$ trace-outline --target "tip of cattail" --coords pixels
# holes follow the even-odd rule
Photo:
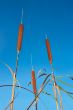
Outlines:
[[[34,66],[32,64],[32,71],[34,71]]]
[[[31,56],[31,61],[32,71],[34,71],[34,68],[32,64],[32,53]]]
[[[23,9],[22,7],[22,11],[21,20],[21,25],[23,22]]]
[[[48,39],[47,34],[45,34],[45,38]]]

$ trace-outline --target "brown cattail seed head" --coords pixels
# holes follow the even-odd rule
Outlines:
[[[37,91],[36,87],[36,83],[35,72],[36,71],[32,70],[32,81],[33,91],[35,95]]]
[[[20,24],[19,28],[18,37],[17,50],[18,51],[22,50],[21,49],[22,43],[23,32],[23,28],[24,30],[23,24]]]
[[[51,65],[52,63],[52,56],[50,46],[50,44],[48,39],[46,39],[46,45],[48,56],[50,63]]]

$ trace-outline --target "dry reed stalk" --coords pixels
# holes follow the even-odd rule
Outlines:
[[[56,87],[55,84],[57,83],[54,83],[53,89],[56,102],[56,109],[59,110],[58,100],[58,96]]]
[[[60,107],[60,109],[61,110],[63,110],[62,97],[60,93],[60,89],[58,85],[56,84],[58,83],[54,83],[54,87],[53,87],[55,98],[56,102],[56,106],[57,110],[59,110]],[[60,98],[60,99],[59,100],[59,98]],[[60,106],[59,105],[60,103]]]
[[[46,44],[47,52],[50,63],[51,65],[52,63],[52,56],[51,52],[50,43],[47,37],[46,40]]]
[[[61,95],[59,86],[56,84],[55,86],[58,92],[60,99],[60,106],[61,110],[63,110],[63,108],[62,97]]]
[[[53,72],[52,75],[53,87],[54,96],[56,101],[56,109],[59,110],[58,99],[57,89],[56,86],[56,82],[55,77]]]
[[[13,80],[12,93],[11,102],[13,103],[10,103],[10,110],[13,110],[14,99],[15,93],[16,79],[15,72],[14,75],[13,78],[14,76]]]

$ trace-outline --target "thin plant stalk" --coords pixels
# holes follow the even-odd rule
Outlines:
[[[11,102],[13,103],[10,103],[10,110],[13,110],[14,99],[15,95],[15,90],[16,82],[15,78],[16,78],[14,73],[13,84],[12,89],[12,93]]]
[[[10,105],[10,110],[13,110],[14,100],[15,93],[16,83],[16,79],[18,67],[18,62],[19,56],[19,52],[17,52],[16,65],[16,72],[14,73],[13,80],[12,93],[11,101],[12,103]]]
[[[21,23],[19,27],[18,39],[17,48],[17,52],[16,65],[16,71],[14,75],[13,81],[12,94],[12,98],[11,99],[12,103],[10,105],[10,110],[13,110],[14,101],[15,91],[16,80],[15,80],[17,75],[18,65],[19,55],[21,48],[22,42],[23,30],[22,17],[23,19],[23,8],[22,10],[22,14]]]
[[[61,110],[63,110],[63,107],[62,98],[59,87],[57,85],[57,90],[60,97],[60,106]]]

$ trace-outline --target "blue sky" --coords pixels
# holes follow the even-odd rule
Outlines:
[[[0,2],[0,60],[5,62],[8,64],[15,70],[16,51],[16,47],[18,34],[18,27],[20,23],[21,17],[21,11],[23,6],[24,14],[23,21],[24,27],[24,31],[22,47],[20,54],[19,63],[18,75],[17,76],[18,79],[22,85],[27,86],[27,81],[28,83],[31,79],[31,62],[30,57],[32,53],[33,64],[36,72],[36,77],[37,75],[38,70],[45,67],[46,68],[48,73],[49,73],[51,68],[48,60],[45,43],[45,34],[47,34],[50,41],[52,52],[53,60],[53,64],[55,72],[55,74],[69,74],[73,75],[73,1],[71,0],[26,0],[28,1],[22,0],[3,0],[1,1]],[[21,105],[24,110],[26,105],[28,104],[28,101],[29,100],[29,103],[32,98],[31,94],[27,93],[26,92],[21,90],[20,96],[16,99],[15,106],[16,104],[15,109],[18,110]],[[2,99],[3,100],[0,99],[0,109],[3,110],[5,105],[8,104],[8,103],[10,96],[11,89],[9,89],[3,88],[5,89],[0,89],[0,96]],[[0,83],[3,84],[7,83],[12,83],[12,80],[8,70],[1,65],[0,66]],[[68,100],[66,100],[66,98],[67,96],[64,96],[64,100],[65,110],[73,109],[73,105],[72,107],[73,101],[68,97]],[[51,108],[52,104],[55,106],[55,104],[53,100],[51,99],[49,100],[46,96],[46,100],[48,100],[48,102],[47,107],[49,104],[49,109]],[[42,110],[47,110],[44,108],[42,108],[42,105],[40,100],[39,104],[39,108]],[[22,96],[23,98],[24,96],[24,101],[22,100]],[[25,98],[29,99],[28,100],[25,101],[25,100]],[[50,100],[54,103],[49,102]],[[55,107],[52,109],[55,110]]]

